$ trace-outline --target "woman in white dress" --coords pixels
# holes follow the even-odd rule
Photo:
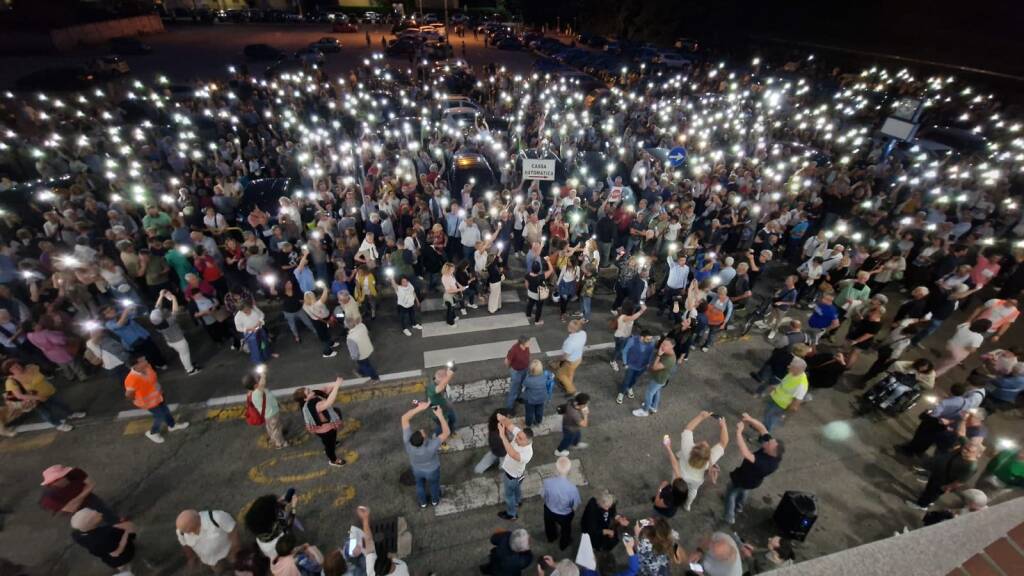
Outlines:
[[[728,426],[724,418],[703,410],[687,424],[681,436],[681,449],[678,455],[681,467],[682,476],[688,488],[685,510],[689,511],[709,471],[723,455],[729,442]],[[695,443],[693,432],[703,421],[714,416],[717,420],[719,425],[719,441],[712,446],[706,441]],[[717,468],[712,473],[712,483],[716,480]]]

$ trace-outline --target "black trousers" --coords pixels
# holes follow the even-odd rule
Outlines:
[[[572,538],[572,522],[574,515],[571,511],[568,515],[560,515],[550,511],[545,505],[544,510],[544,520],[545,534],[548,542],[554,542],[556,538],[559,540],[559,546],[560,550],[565,550],[571,544]]]
[[[533,313],[535,322],[539,322],[541,319],[544,300],[535,300],[528,297],[526,312],[526,316],[530,317]]]
[[[904,450],[915,455],[922,455],[935,444],[939,437],[947,428],[936,418],[927,415],[922,417],[913,437],[909,442],[903,445]]]
[[[333,429],[328,432],[317,434],[323,444],[326,455],[331,463],[337,461],[336,449],[337,437],[337,430]]]

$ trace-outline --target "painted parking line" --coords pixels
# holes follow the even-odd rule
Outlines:
[[[423,312],[445,311],[445,307],[442,298],[429,298],[421,301],[421,306],[420,310]],[[518,294],[515,290],[503,290],[501,296],[501,301],[503,304],[508,303],[517,303],[521,301]]]
[[[447,441],[447,448],[442,453],[449,453],[479,448],[488,446],[488,427],[487,422],[460,428],[455,431],[456,434]],[[535,437],[549,435],[561,431],[562,416],[555,414],[545,416],[541,423],[532,427]],[[517,426],[524,427],[523,417],[518,417],[513,419]]]
[[[325,456],[323,450],[311,450],[303,452],[286,454],[269,458],[249,469],[248,476],[251,481],[258,484],[278,484],[287,485],[312,480],[326,476],[333,470],[324,462]],[[281,465],[296,460],[310,460],[318,463],[318,469],[304,472],[277,474],[274,470]],[[339,456],[347,461],[349,465],[360,459],[358,453],[353,451],[343,451]]]
[[[435,516],[446,516],[480,508],[501,504],[504,500],[501,480],[499,475],[503,474],[500,470],[483,477],[477,477],[457,485],[443,486],[442,499],[434,509]],[[557,475],[556,464],[552,463],[533,467],[528,466],[525,479],[522,484],[522,495],[523,499],[539,496],[543,479]],[[568,478],[575,486],[584,486],[588,484],[582,470],[580,460],[574,458]]]
[[[38,422],[40,423],[25,424],[17,426],[13,429],[18,433],[33,432],[37,431],[52,430],[56,427],[47,422]]]
[[[450,325],[444,321],[423,323],[422,335],[425,338],[447,336],[525,326],[530,325],[530,318],[520,313],[510,313],[466,318],[460,319],[456,325]]]
[[[481,344],[428,351],[424,351],[424,365],[427,369],[443,365],[450,361],[457,361],[461,364],[480,361],[504,358],[511,347],[516,344],[517,340],[513,339]],[[532,354],[540,353],[540,348],[535,338],[531,338],[529,346]]]

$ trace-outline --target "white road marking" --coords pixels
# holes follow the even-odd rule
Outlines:
[[[417,369],[413,370],[395,373],[381,374],[380,379],[382,382],[420,377],[424,371]],[[295,390],[305,387],[320,388],[334,383],[332,381],[316,384],[307,384],[281,389],[272,389],[271,392],[278,397],[290,397]],[[365,377],[358,377],[360,378],[344,379],[341,390],[369,382],[369,378]],[[219,398],[207,401],[208,406],[212,402],[220,400]],[[242,401],[246,398],[243,394]]]
[[[118,412],[117,420],[136,418],[147,416],[150,416],[150,411],[143,409],[135,409]],[[175,403],[173,404],[168,404],[167,406],[171,412],[175,412],[178,408],[179,404]]]
[[[584,351],[587,352],[609,349],[614,348],[615,344],[613,340],[613,342],[601,343],[590,345],[584,346]],[[549,351],[544,354],[549,357],[553,357],[562,355],[562,350],[555,350],[553,351]]]
[[[500,378],[480,380],[463,384],[457,384],[453,385],[449,388],[448,399],[452,403],[471,401],[497,395],[506,395],[509,389],[510,381],[510,377],[500,377]]]
[[[426,312],[445,311],[445,306],[441,298],[429,298],[421,301],[421,311]],[[517,303],[521,301],[518,294],[515,290],[508,290],[502,289],[501,301],[503,304],[510,303]]]
[[[14,429],[17,433],[21,433],[39,431],[55,429],[55,427],[47,422],[39,422],[41,423],[26,424],[15,427]]]
[[[451,360],[461,363],[465,363],[504,358],[509,350],[518,340],[509,340],[429,351],[424,351],[424,366],[428,368],[441,366]],[[540,349],[535,338],[530,340],[530,353],[540,353]]]
[[[479,508],[501,504],[504,500],[501,479],[505,473],[499,470],[487,472],[487,476],[477,477],[461,484],[443,487],[442,501],[434,509],[436,516],[445,516]],[[544,479],[558,474],[554,463],[537,466],[528,465],[526,475],[521,488],[523,499],[538,496]],[[573,465],[568,478],[575,486],[584,486],[588,484],[581,468],[580,459],[571,460]]]
[[[531,320],[522,313],[508,313],[510,314],[489,315],[474,317],[462,317],[455,326],[449,325],[444,321],[424,323],[422,333],[423,338],[443,336],[494,330],[524,326],[528,326]]]

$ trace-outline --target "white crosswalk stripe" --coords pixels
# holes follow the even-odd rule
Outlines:
[[[488,379],[462,384],[453,384],[449,389],[448,400],[453,403],[470,401],[498,395],[503,396],[507,394],[510,384],[510,377],[503,377],[501,378]]]
[[[484,507],[497,505],[504,502],[501,477],[503,473],[499,470],[484,477],[478,477],[457,485],[443,486],[441,500],[434,510],[436,516],[446,516]],[[538,496],[544,479],[557,474],[555,462],[534,467],[529,464],[521,487],[523,499]],[[574,458],[568,478],[575,486],[584,486],[588,484],[582,469],[581,462]]]
[[[420,310],[423,312],[445,311],[445,307],[442,298],[429,298],[421,301],[421,306]],[[520,298],[518,294],[515,290],[502,290],[501,301],[503,304],[520,302]]]
[[[465,317],[459,320],[457,325],[449,325],[444,321],[423,323],[422,336],[425,338],[486,331],[530,325],[530,319],[521,313],[509,313],[511,314],[489,315],[474,317]]]
[[[424,351],[424,366],[428,368],[441,366],[450,361],[456,361],[460,363],[465,363],[504,358],[511,347],[515,344],[516,339],[436,350]],[[535,338],[530,340],[530,353],[540,353],[540,348]]]

